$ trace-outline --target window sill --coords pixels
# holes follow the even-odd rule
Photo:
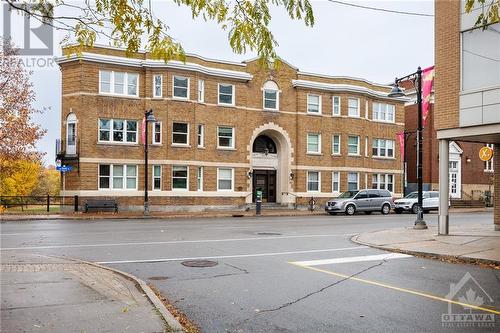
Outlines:
[[[228,151],[236,151],[236,148],[228,147],[217,147],[217,150]]]
[[[171,144],[171,147],[180,148],[190,148],[192,147],[188,144]]]
[[[313,116],[317,116],[321,117],[322,115],[322,113],[316,113],[308,112],[305,114]]]
[[[337,118],[342,118],[342,115],[338,114],[332,114],[332,117]]]
[[[185,97],[175,97],[174,95],[171,99],[174,101],[177,101],[190,102],[190,101],[189,97],[183,98]]]
[[[361,157],[361,155],[359,154],[349,154],[346,156],[353,157]]]
[[[306,152],[306,155],[317,156],[323,156],[323,153],[315,152]]]
[[[264,111],[272,113],[278,113],[281,111],[278,109],[273,109],[263,108],[263,112]]]
[[[123,142],[125,143],[119,142],[109,142],[99,141],[98,140],[97,145],[103,145],[120,146],[140,146],[140,144],[138,143],[131,143]]]
[[[204,146],[197,146],[197,149],[205,150],[207,148]]]
[[[188,192],[189,190],[187,188],[185,189],[172,188],[172,191],[177,192]]]
[[[389,124],[393,125],[397,123],[394,121],[388,121],[378,120],[372,119],[372,122],[384,124]]]
[[[165,99],[161,96],[156,96],[151,98],[152,100],[156,100],[161,101],[159,100],[163,100]]]
[[[135,99],[139,99],[141,98],[137,95],[132,95],[116,94],[112,93],[98,92],[99,96],[113,97],[124,98]]]
[[[217,106],[225,107],[236,108],[236,105],[235,104],[231,104],[217,103]]]
[[[394,157],[388,157],[376,156],[372,156],[373,159],[388,160],[396,160],[396,158]]]
[[[355,116],[353,115],[349,115],[346,117],[356,119],[364,119],[359,115]]]
[[[161,143],[154,143],[150,144],[150,147],[161,147],[164,145]]]
[[[338,157],[342,156],[342,154],[338,153],[334,153],[332,154],[331,155],[331,156]]]

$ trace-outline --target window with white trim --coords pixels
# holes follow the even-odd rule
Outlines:
[[[204,146],[204,125],[202,124],[198,124],[197,129],[197,147],[199,148],[203,148]]]
[[[307,192],[320,192],[320,172],[316,171],[308,171],[307,174]]]
[[[126,189],[137,189],[137,165],[123,165],[103,164],[99,164],[99,176],[98,174],[99,181],[99,189],[117,189],[121,190]]]
[[[317,133],[308,133],[307,136],[307,153],[312,154],[320,154],[321,152],[321,134]]]
[[[332,192],[340,192],[340,172],[336,171],[338,172],[332,172]]]
[[[366,136],[365,139],[365,157],[366,157],[370,156],[368,154],[369,140],[368,136]]]
[[[160,122],[156,122],[154,123],[153,124],[153,138],[152,143],[155,144],[161,144],[162,142],[162,123]]]
[[[360,154],[359,145],[359,136],[349,136],[348,139],[348,155],[358,155]]]
[[[341,101],[340,96],[333,96],[332,99],[332,114],[335,116],[340,116],[341,114]]]
[[[172,144],[177,145],[189,145],[189,125],[186,123],[178,123],[174,122],[172,125]]]
[[[172,189],[175,190],[188,190],[188,167],[186,166],[178,166],[174,165],[172,168]]]
[[[332,154],[335,155],[340,155],[341,153],[341,136],[337,134],[332,136]]]
[[[234,85],[230,84],[225,84],[219,83],[218,86],[218,104],[223,105],[227,105],[234,106],[235,102]]]
[[[372,119],[378,121],[394,123],[395,121],[395,105],[388,104],[384,103],[374,102],[373,105]]]
[[[153,190],[161,190],[161,165],[153,165]]]
[[[203,167],[201,166],[199,167],[197,167],[197,191],[203,191]]]
[[[153,77],[153,97],[156,98],[161,98],[162,96],[162,75],[160,74],[155,74]]]
[[[202,103],[206,100],[204,100],[205,81],[203,80],[198,80],[198,102]]]
[[[372,177],[372,189],[384,189],[393,192],[394,188],[393,189],[394,179],[394,175],[390,174],[373,174]]]
[[[217,171],[217,190],[220,191],[231,191],[233,190],[234,176],[234,169],[232,168],[218,168]]]
[[[365,101],[365,119],[369,119],[369,102],[367,101]]]
[[[494,157],[490,157],[492,158],[488,161],[485,161],[485,167],[484,171],[489,172],[494,172]],[[492,149],[494,149],[494,144],[486,144],[486,146]]]
[[[307,94],[307,113],[314,114],[320,114],[322,113],[321,106],[321,97],[320,95],[312,94]]]
[[[138,85],[139,75],[136,73],[119,72],[111,71],[99,70],[99,94],[108,94],[138,97]]]
[[[218,126],[217,129],[217,148],[233,149],[235,148],[234,137],[234,128],[232,127]]]
[[[377,157],[386,157],[393,158],[394,156],[394,140],[382,139],[373,139],[372,148],[372,156]]]
[[[347,190],[350,191],[355,191],[359,190],[359,174],[357,173],[348,173],[348,186]]]
[[[99,142],[128,143],[137,143],[137,139],[138,137],[137,133],[138,129],[137,125],[137,121],[133,120],[109,119],[103,119],[99,118]]]
[[[348,98],[348,116],[351,117],[360,117],[360,104],[359,106],[360,100],[357,98]]]
[[[268,110],[278,110],[279,108],[279,89],[277,85],[274,81],[268,81],[264,84],[263,89],[263,109]]]
[[[189,78],[181,76],[173,76],[173,98],[184,99],[189,99]]]

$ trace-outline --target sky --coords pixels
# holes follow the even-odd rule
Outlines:
[[[279,44],[277,48],[279,56],[302,71],[339,76],[353,76],[379,83],[391,83],[396,76],[400,77],[413,72],[420,66],[425,67],[433,65],[434,57],[434,17],[412,16],[358,8],[324,0],[311,0],[315,18],[315,26],[306,27],[303,21],[291,20],[282,8],[272,8],[271,30]],[[224,60],[241,61],[252,58],[257,54],[251,53],[241,55],[233,53],[229,45],[227,31],[222,30],[216,23],[191,18],[191,11],[186,7],[179,7],[169,0],[161,1],[152,0],[153,14],[170,27],[169,34],[183,45],[186,52],[198,54],[205,57]],[[61,91],[61,74],[59,68],[55,66],[29,67],[34,70],[31,78],[36,96],[35,108],[51,108],[43,114],[34,116],[33,120],[47,130],[47,134],[37,143],[37,149],[45,153],[44,164],[54,164],[56,139],[60,137]],[[390,10],[434,14],[434,0],[354,1],[344,0],[348,3]],[[12,39],[15,44],[22,45],[24,40],[22,33],[21,18],[16,14],[12,15]],[[61,32],[55,32],[54,55],[60,55],[60,42],[65,34]],[[106,40],[100,40],[99,44],[106,44]]]

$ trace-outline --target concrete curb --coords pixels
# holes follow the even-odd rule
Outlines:
[[[483,259],[466,258],[459,256],[445,255],[438,253],[408,250],[401,249],[385,246],[377,245],[361,241],[357,238],[362,234],[357,234],[350,238],[350,241],[356,244],[367,246],[391,252],[413,255],[413,256],[422,257],[430,259],[445,260],[453,260],[458,261],[463,263],[474,264],[478,264],[493,265],[500,266],[500,261],[491,260]],[[381,229],[377,231],[382,231]]]
[[[179,322],[170,312],[161,301],[158,297],[148,285],[142,280],[130,274],[117,269],[105,266],[99,264],[78,259],[58,256],[51,256],[51,257],[63,259],[73,261],[84,264],[107,270],[120,275],[137,283],[153,305],[160,314],[163,319],[168,326],[170,332],[186,332],[182,326]]]

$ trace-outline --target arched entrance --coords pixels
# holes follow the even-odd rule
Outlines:
[[[263,201],[272,203],[275,202],[281,204],[290,204],[294,203],[294,197],[288,193],[292,192],[291,179],[291,173],[292,151],[290,138],[284,129],[273,123],[268,123],[254,130],[249,147],[251,170],[250,189],[253,194],[250,199],[254,201],[256,189],[262,189]]]

